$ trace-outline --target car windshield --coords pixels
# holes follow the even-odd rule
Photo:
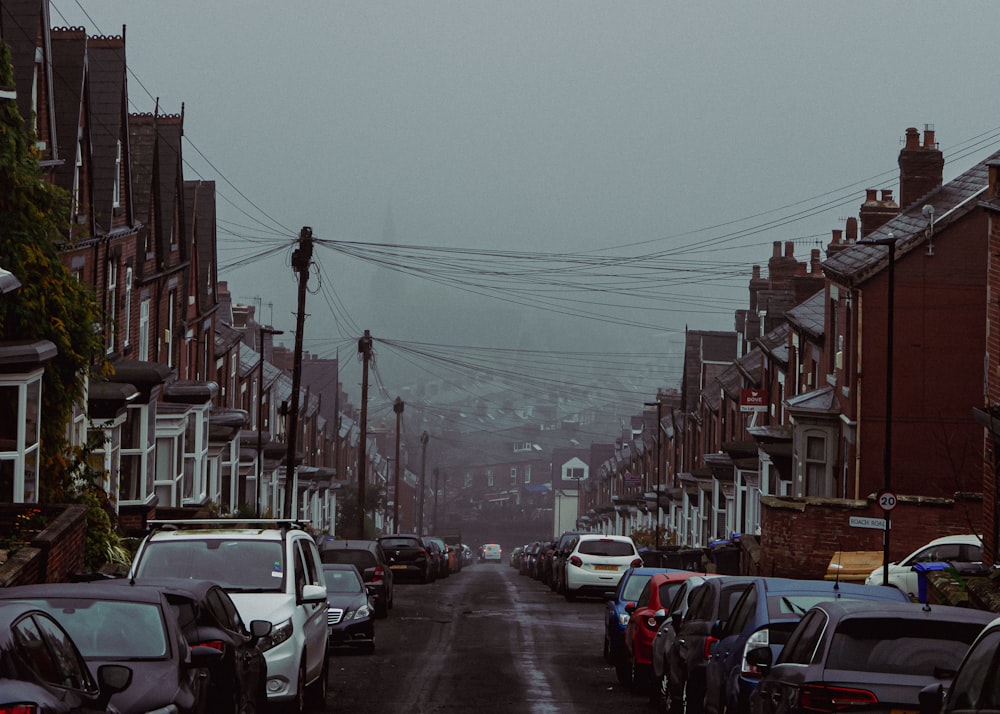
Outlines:
[[[324,574],[325,584],[328,592],[335,593],[360,593],[363,589],[363,584],[358,578],[357,574],[349,570],[342,570],[324,569]]]
[[[154,603],[143,603],[82,598],[52,598],[29,601],[50,614],[67,630],[83,656],[88,659],[112,660],[117,659],[160,659],[168,655],[166,627],[159,606]]]
[[[651,576],[647,574],[633,574],[628,579],[625,584],[622,595],[622,600],[627,601],[636,601]]]
[[[208,538],[149,542],[140,557],[136,574],[137,578],[182,578],[212,580],[230,592],[280,592],[283,584],[284,564],[282,544],[278,541]]]
[[[611,557],[620,557],[633,555],[634,551],[632,544],[626,541],[610,540],[605,540],[587,540],[580,542],[577,551],[581,554]]]
[[[384,538],[379,541],[383,547],[395,548],[406,547],[420,547],[420,545],[415,538]]]
[[[856,618],[841,623],[834,635],[827,660],[827,669],[836,669],[901,675],[938,676],[940,672],[955,672],[971,643],[983,628],[981,624],[944,621],[916,621],[908,619],[888,619]]]

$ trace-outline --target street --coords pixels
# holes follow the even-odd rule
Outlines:
[[[604,603],[597,598],[567,602],[536,580],[520,575],[505,563],[501,565],[475,565],[429,585],[397,583],[395,606],[388,618],[376,622],[376,653],[368,655],[337,651],[331,657],[327,711],[376,712],[530,712],[536,714],[555,712],[651,712],[645,697],[636,695],[618,685],[614,671],[601,657]]]

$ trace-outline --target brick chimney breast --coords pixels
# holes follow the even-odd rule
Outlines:
[[[899,154],[898,163],[900,170],[900,192],[899,205],[905,209],[911,206],[943,183],[943,154],[937,146],[933,128],[928,124],[925,128],[923,147],[920,145],[919,134],[915,128],[908,128],[906,142]]]

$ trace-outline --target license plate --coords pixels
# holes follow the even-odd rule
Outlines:
[[[390,569],[405,569],[408,567],[404,564],[392,564],[394,565],[390,565]]]
[[[605,571],[617,571],[619,566],[613,565],[603,565],[599,564],[594,566],[594,570]]]

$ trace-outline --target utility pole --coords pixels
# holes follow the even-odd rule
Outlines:
[[[363,336],[358,343],[358,352],[362,355],[363,369],[361,400],[360,429],[360,438],[358,460],[358,539],[365,539],[365,501],[367,446],[367,416],[369,363],[371,354],[372,342],[370,331],[366,329]]]
[[[439,530],[438,513],[439,482],[439,469],[435,467],[433,471],[434,479],[434,491],[433,514],[433,518],[432,520],[435,531]]]
[[[294,477],[296,466],[296,444],[298,427],[299,395],[301,376],[301,366],[307,285],[313,250],[311,227],[304,227],[300,230],[299,245],[292,254],[292,266],[299,276],[299,282],[293,362],[293,377],[289,411],[288,445],[286,457],[286,470],[283,514],[285,518],[295,519],[296,513],[294,509],[296,498]]]
[[[420,441],[422,446],[421,467],[417,520],[417,535],[423,537],[424,502],[424,498],[426,479],[426,452],[429,436],[426,430],[421,434]]]
[[[393,513],[393,532],[399,534],[399,529],[400,475],[400,450],[401,428],[401,420],[404,409],[404,402],[397,396],[394,402],[393,408],[396,415],[395,467],[394,480]]]

